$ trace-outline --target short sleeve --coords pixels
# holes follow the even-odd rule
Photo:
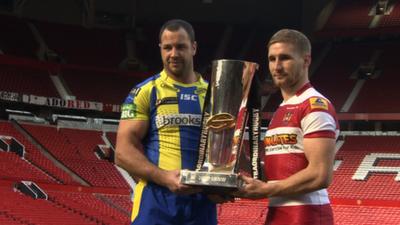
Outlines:
[[[319,137],[332,138],[336,138],[338,131],[338,122],[337,122],[335,110],[333,106],[328,100],[321,97],[312,97],[307,100],[309,104],[305,104],[305,108],[303,114],[301,122],[301,127],[303,131],[305,138],[315,138]]]
[[[121,120],[149,120],[149,107],[150,107],[149,103],[150,95],[148,90],[144,87],[135,87],[129,93],[121,107]]]

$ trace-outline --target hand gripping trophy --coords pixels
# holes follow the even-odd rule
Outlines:
[[[259,113],[258,104],[255,99],[259,99],[251,93],[251,87],[255,72],[258,68],[258,64],[246,61],[221,59],[213,61],[211,80],[208,89],[204,105],[204,110],[202,120],[201,135],[199,145],[199,158],[195,171],[185,170],[181,171],[181,183],[190,185],[201,186],[205,192],[217,193],[233,191],[240,187],[241,183],[238,177],[241,163],[239,163],[242,154],[244,154],[243,142],[246,125],[249,125],[249,136],[251,165],[253,177],[258,178],[259,161],[258,152],[259,128]]]

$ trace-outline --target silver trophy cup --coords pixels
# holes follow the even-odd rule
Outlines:
[[[190,185],[203,186],[205,191],[214,192],[223,192],[237,189],[241,184],[237,174],[239,162],[243,141],[243,136],[248,116],[248,110],[247,105],[251,85],[255,72],[258,68],[258,64],[239,60],[224,60],[213,60],[212,67],[212,75],[208,93],[204,105],[204,111],[202,121],[202,128],[199,149],[199,159],[195,171],[185,170],[181,170],[181,183]]]

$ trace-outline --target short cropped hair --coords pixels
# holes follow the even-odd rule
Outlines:
[[[161,37],[164,31],[167,30],[172,31],[176,31],[182,28],[186,31],[192,43],[195,41],[195,33],[193,28],[191,24],[186,21],[179,19],[173,19],[168,21],[163,24],[160,30],[159,36],[159,40],[161,43]]]
[[[311,44],[309,39],[302,33],[296,30],[290,29],[282,29],[275,33],[271,38],[268,43],[268,49],[273,44],[281,42],[285,43],[289,43],[293,45],[299,53],[303,55],[308,54],[312,55],[311,54]]]

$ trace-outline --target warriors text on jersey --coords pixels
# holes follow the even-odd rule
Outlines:
[[[331,103],[308,83],[296,93],[297,94],[281,104],[275,113],[270,123],[264,139],[265,149],[265,172],[268,182],[272,182],[284,179],[298,172],[306,167],[308,163],[304,153],[303,138],[328,138],[337,139],[339,132],[339,127],[334,108]],[[267,218],[267,224],[310,224],[308,225],[322,224],[327,225],[332,223],[332,213],[328,196],[326,189],[322,189],[307,194],[290,197],[273,197],[269,199],[269,210]]]

